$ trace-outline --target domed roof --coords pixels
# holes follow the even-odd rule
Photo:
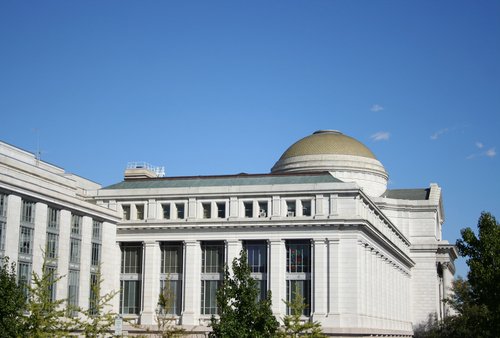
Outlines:
[[[315,132],[311,135],[304,138],[298,141],[288,148],[283,154],[280,159],[280,161],[296,156],[313,155],[350,155],[376,159],[375,155],[362,143],[351,137],[345,135],[338,131],[332,130],[321,130]]]

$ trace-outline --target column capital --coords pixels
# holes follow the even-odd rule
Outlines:
[[[159,246],[160,241],[149,240],[148,241],[144,241],[143,244],[146,247],[150,247]]]
[[[316,245],[325,244],[329,242],[329,240],[325,238],[314,239],[314,237],[311,241],[313,245]]]
[[[185,247],[186,246],[196,246],[200,245],[200,242],[196,240],[184,240]]]

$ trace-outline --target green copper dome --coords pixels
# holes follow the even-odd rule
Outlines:
[[[311,135],[304,138],[296,142],[285,151],[279,160],[284,160],[295,156],[314,155],[350,155],[376,159],[375,155],[364,145],[360,142],[353,138],[345,135],[337,131],[331,130],[321,130],[315,132]]]

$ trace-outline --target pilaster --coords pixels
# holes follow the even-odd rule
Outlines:
[[[328,259],[327,250],[328,242],[324,239],[313,239],[313,253],[314,257],[313,274],[313,291],[312,289],[314,307],[312,312],[313,320],[322,322],[326,316],[328,309]]]
[[[151,325],[155,323],[155,312],[157,307],[160,288],[160,274],[161,254],[159,242],[155,241],[148,241],[144,243],[144,277],[143,282],[144,290],[143,311],[141,317],[141,324]]]
[[[20,218],[21,216],[21,197],[14,195],[8,195],[7,208],[6,232],[5,241],[5,256],[9,256],[10,262],[18,262],[19,244]]]
[[[200,309],[200,300],[201,284],[200,280],[201,266],[201,249],[199,241],[185,241],[184,264],[184,288],[183,292],[184,300],[184,306],[182,314],[181,323],[184,325],[199,325]]]
[[[280,240],[270,240],[269,244],[270,256],[269,276],[270,284],[270,289],[272,293],[272,310],[274,315],[279,318],[287,312],[282,300],[286,298],[285,275],[286,271],[286,249],[284,240],[278,239]]]
[[[91,252],[92,221],[92,218],[85,215],[82,219],[81,238],[82,242],[81,243],[80,266],[79,293],[79,306],[85,309],[88,308],[89,303],[90,289],[90,274]]]
[[[47,217],[47,205],[43,203],[37,202],[35,205],[34,235],[33,242],[33,261],[32,272],[37,273],[40,277],[43,273],[42,268],[45,254],[46,250],[46,239]]]

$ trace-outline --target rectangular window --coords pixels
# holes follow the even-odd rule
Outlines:
[[[73,214],[72,216],[71,214],[71,235],[75,235],[79,236],[81,233],[82,216]]]
[[[19,262],[18,265],[18,284],[21,285],[21,286],[26,297],[28,296],[29,292],[28,286],[30,285],[31,277],[31,263]]]
[[[311,208],[311,200],[303,200],[302,203],[302,215],[305,216],[310,216],[312,215]]]
[[[130,209],[130,205],[122,205],[123,215],[123,220],[130,220],[130,214],[131,216]]]
[[[224,202],[218,202],[216,203],[217,209],[217,217],[220,218],[225,218],[226,216],[226,203]]]
[[[202,203],[203,218],[207,219],[210,218],[211,214],[210,215],[211,204],[209,203]]]
[[[222,281],[222,275],[224,264],[224,254],[225,246],[223,242],[202,242],[201,246],[202,254],[201,292],[201,314],[205,315],[216,314],[217,312],[216,292]]]
[[[244,213],[246,218],[252,218],[253,216],[253,202],[244,202]]]
[[[59,235],[56,233],[49,232],[47,233],[46,242],[46,252],[47,258],[51,259],[55,259],[57,258],[58,250],[58,239]]]
[[[297,240],[295,241],[286,241],[286,247],[287,259],[286,263],[287,273],[287,301],[293,301],[298,294],[303,298],[306,305],[303,315],[308,316],[310,315],[311,285],[310,275],[311,267],[311,245],[309,240]],[[286,313],[290,314],[290,309],[288,308]]]
[[[164,293],[166,297],[170,300],[167,305],[168,309],[163,309],[164,313],[180,315],[182,294],[183,250],[182,243],[170,242],[165,242],[160,245],[161,253],[161,278],[160,282],[161,286],[160,292]]]
[[[141,282],[133,280],[122,280],[121,283],[120,312],[122,314],[140,314],[140,304]]]
[[[101,244],[97,243],[92,243],[91,260],[91,265],[95,267],[99,266],[100,261],[101,249]]]
[[[165,297],[169,300],[167,303],[167,308],[162,308],[162,313],[173,315],[181,315],[182,287],[182,280],[162,279],[160,282],[160,292],[163,292]]]
[[[301,273],[310,272],[310,267],[311,262],[310,257],[310,243],[303,241],[288,241],[286,245],[287,255],[287,273]]]
[[[19,253],[24,254],[32,254],[33,246],[33,234],[34,230],[33,229],[29,227],[22,226],[20,227],[19,242]]]
[[[22,200],[22,205],[21,220],[22,222],[34,224],[35,214],[35,202],[28,201],[24,200]]]
[[[287,280],[287,302],[293,302],[297,296],[301,296],[306,306],[301,315],[309,316],[311,311],[310,306],[311,302],[310,301],[311,289],[310,291],[311,284],[311,280]],[[293,314],[291,309],[287,306],[287,314]]]
[[[124,243],[121,248],[122,250],[122,258],[121,273],[130,274],[142,274],[142,243]]]
[[[137,216],[137,220],[144,220],[144,205],[142,204],[138,204],[140,205],[136,205]]]
[[[80,274],[78,270],[69,270],[68,277],[68,300],[67,300],[69,308],[69,312],[71,316],[76,316],[77,312],[77,311],[73,309],[78,306],[79,300],[78,298],[79,294],[79,276]]]
[[[0,221],[0,251],[4,251],[5,250],[5,246],[6,226],[6,222],[4,221]]]
[[[287,200],[289,201],[286,201],[287,211],[287,217],[294,217],[296,214],[296,202],[291,200]]]
[[[182,274],[182,244],[178,243],[164,243],[160,245],[161,251],[161,274],[171,274],[173,273],[178,274]]]
[[[120,279],[121,277],[120,292],[120,313],[125,314],[139,314],[141,309],[141,279],[140,281],[142,270],[142,243],[121,243],[121,272]]]
[[[267,217],[268,213],[268,205],[267,201],[260,201],[258,202],[259,208],[259,217]]]
[[[70,263],[77,264],[81,263],[80,262],[80,256],[81,244],[81,240],[76,238],[71,238],[70,241]]]
[[[47,224],[47,229],[54,230],[58,230],[59,226],[60,210],[50,207],[48,207]]]
[[[160,205],[162,206],[163,215],[163,219],[169,219],[171,218],[170,213],[170,204],[168,203]]]
[[[206,242],[202,244],[202,273],[223,273],[224,257],[224,243],[220,242]]]
[[[96,289],[98,286],[99,281],[98,279],[98,275],[95,273],[91,273],[90,277],[90,281],[89,302],[89,311],[92,316],[96,315],[98,310],[97,308],[99,300],[99,296]]]
[[[201,301],[201,314],[206,315],[217,314],[217,305],[216,294],[221,282],[220,280],[202,280]]]
[[[94,220],[93,221],[92,236],[92,240],[96,241],[100,241],[101,240],[102,232],[102,222]]]
[[[184,219],[185,217],[185,207],[184,203],[176,203],[177,214],[177,218],[180,219]]]
[[[56,267],[50,266],[46,266],[45,269],[49,280],[49,284],[48,288],[50,301],[54,302],[56,299],[56,288],[57,290],[56,282]]]
[[[251,270],[251,276],[257,281],[257,285],[259,289],[259,301],[265,298],[267,294],[267,243],[263,241],[248,241],[244,243],[244,247],[247,253],[247,257],[249,266]]]
[[[0,193],[0,217],[6,217],[7,213],[7,197],[9,197],[5,194]]]

